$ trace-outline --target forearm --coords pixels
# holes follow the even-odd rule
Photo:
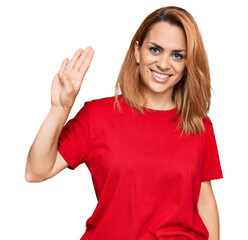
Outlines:
[[[59,136],[68,117],[70,111],[65,111],[60,108],[51,108],[46,118],[42,124],[29,151],[27,159],[26,172],[26,180],[34,179],[38,179],[37,180],[41,179],[45,176],[51,171],[55,161],[57,153],[57,148],[58,140]]]
[[[199,214],[201,217],[209,232],[209,240],[220,240],[220,234],[219,227],[220,229],[219,222],[219,217],[217,205],[215,198],[208,203],[205,204],[198,207],[199,211]]]

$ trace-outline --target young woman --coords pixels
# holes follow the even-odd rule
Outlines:
[[[92,215],[86,222],[86,230],[81,239],[87,240],[114,239],[143,240],[162,239],[219,240],[219,219],[217,206],[211,185],[211,180],[223,178],[212,122],[207,115],[210,106],[211,88],[208,61],[199,30],[192,16],[186,10],[176,7],[165,7],[152,12],[142,23],[132,40],[117,81],[115,96],[87,101],[77,114],[65,124],[93,56],[93,50],[90,46],[86,50],[79,49],[71,59],[65,59],[53,80],[51,108],[30,149],[27,160],[26,180],[32,182],[43,181],[52,177],[67,167],[74,169],[80,164],[85,163],[91,173],[98,203]],[[119,86],[122,93],[119,95]]]

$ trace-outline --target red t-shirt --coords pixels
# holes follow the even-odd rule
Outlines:
[[[201,182],[223,178],[213,127],[210,119],[206,117],[203,121],[206,131],[200,136],[193,135],[180,137],[181,131],[176,129],[178,119],[174,118],[176,108],[169,110],[145,110],[145,116],[127,104],[122,95],[119,95],[122,112],[116,107],[114,112],[114,96],[87,101],[74,118],[68,121],[61,132],[58,143],[58,150],[62,156],[68,163],[71,169],[75,169],[80,163],[85,163],[90,171],[98,203],[92,215],[87,219],[85,233],[80,240],[153,240],[157,239],[176,240],[208,240],[209,233],[198,212],[197,205],[200,190]]]

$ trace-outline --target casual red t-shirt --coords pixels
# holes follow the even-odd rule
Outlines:
[[[115,96],[87,101],[74,118],[68,121],[61,132],[58,143],[58,150],[62,156],[68,163],[71,169],[75,169],[80,163],[85,163],[91,174],[96,195],[98,202],[95,209],[86,222],[86,230],[81,240],[183,240],[208,240],[209,233],[198,212],[197,205],[200,190],[201,182],[223,178],[213,127],[210,119],[206,117],[203,121],[206,131],[201,135],[180,136],[182,130],[176,130],[178,118],[174,118],[176,108],[169,110],[145,110],[145,116],[127,104],[122,95],[118,95],[123,112],[119,112],[118,108],[113,109]]]

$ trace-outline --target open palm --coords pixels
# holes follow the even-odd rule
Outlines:
[[[51,94],[51,101],[52,107],[61,107],[65,109],[71,109],[75,101],[75,99],[79,91],[85,75],[89,67],[93,57],[94,53],[93,49],[91,47],[87,47],[84,51],[80,47],[69,62],[69,58],[65,58],[58,72],[53,79]]]

